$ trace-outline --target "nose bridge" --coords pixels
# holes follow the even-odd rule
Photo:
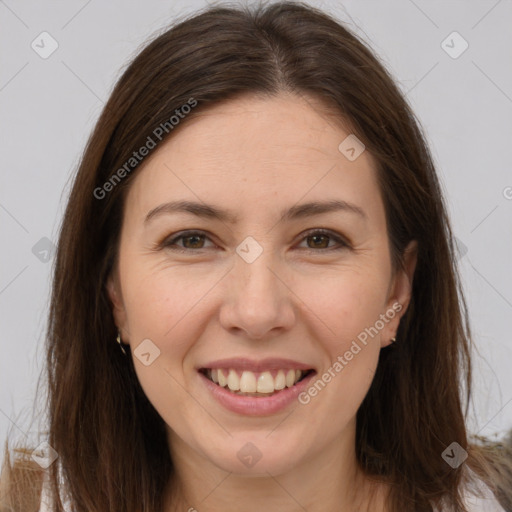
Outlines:
[[[263,244],[249,237],[237,247],[236,260],[230,276],[231,300],[225,306],[225,311],[222,317],[226,323],[225,327],[236,327],[245,331],[252,337],[258,338],[264,336],[270,330],[288,325],[293,321],[293,314],[290,301],[287,297],[287,288],[278,277],[283,271],[278,254],[270,249],[270,243]]]
[[[242,242],[237,249],[238,257],[234,268],[235,278],[239,286],[238,293],[242,292],[246,296],[251,297],[257,301],[263,301],[268,303],[277,301],[279,293],[279,284],[274,271],[270,270],[279,267],[277,253],[270,248],[270,243],[265,244],[256,242],[254,239],[246,240]]]

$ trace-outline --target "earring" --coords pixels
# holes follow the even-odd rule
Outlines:
[[[121,341],[121,335],[119,331],[118,330],[118,334],[116,340],[120,347],[124,355],[126,355],[126,352]]]
[[[394,338],[391,338],[391,342],[393,343],[396,342],[396,337],[392,337]]]

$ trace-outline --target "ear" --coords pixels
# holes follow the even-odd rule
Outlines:
[[[106,287],[112,306],[112,311],[115,323],[121,334],[121,340],[127,344],[129,341],[127,319],[126,311],[123,302],[119,279],[117,272],[114,269],[109,276],[106,283]]]
[[[417,261],[417,241],[412,240],[404,250],[403,261],[403,268],[400,267],[393,278],[390,288],[389,298],[386,305],[386,310],[384,314],[388,320],[384,328],[381,333],[381,347],[384,347],[392,343],[391,339],[395,337],[402,317],[406,312],[410,302],[412,294],[412,284]]]

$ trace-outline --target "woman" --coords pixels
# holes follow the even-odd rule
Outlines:
[[[301,4],[282,3],[252,10],[211,8],[184,21],[154,39],[133,61],[115,87],[88,144],[74,183],[59,238],[49,323],[47,357],[50,413],[48,443],[59,457],[49,466],[42,503],[54,500],[51,510],[66,510],[91,511],[333,510],[386,511],[502,510],[509,505],[506,451],[468,441],[463,402],[470,397],[470,330],[456,267],[452,234],[431,156],[415,117],[385,69],[367,47],[343,26],[319,11]]]

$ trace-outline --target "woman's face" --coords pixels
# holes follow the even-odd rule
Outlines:
[[[415,263],[414,250],[406,253],[406,271],[392,275],[384,208],[376,180],[375,160],[362,147],[320,113],[322,105],[314,100],[285,94],[269,99],[246,97],[215,107],[177,129],[169,140],[157,148],[131,184],[125,206],[118,265],[108,287],[123,342],[130,344],[137,375],[147,397],[167,424],[172,457],[194,459],[237,473],[279,474],[343,445],[354,446],[355,415],[374,377],[381,347],[389,344],[407,307]],[[225,388],[224,375],[230,387],[243,386],[245,397]],[[178,202],[195,203],[189,210],[170,207]],[[294,385],[296,376],[306,378]]]

